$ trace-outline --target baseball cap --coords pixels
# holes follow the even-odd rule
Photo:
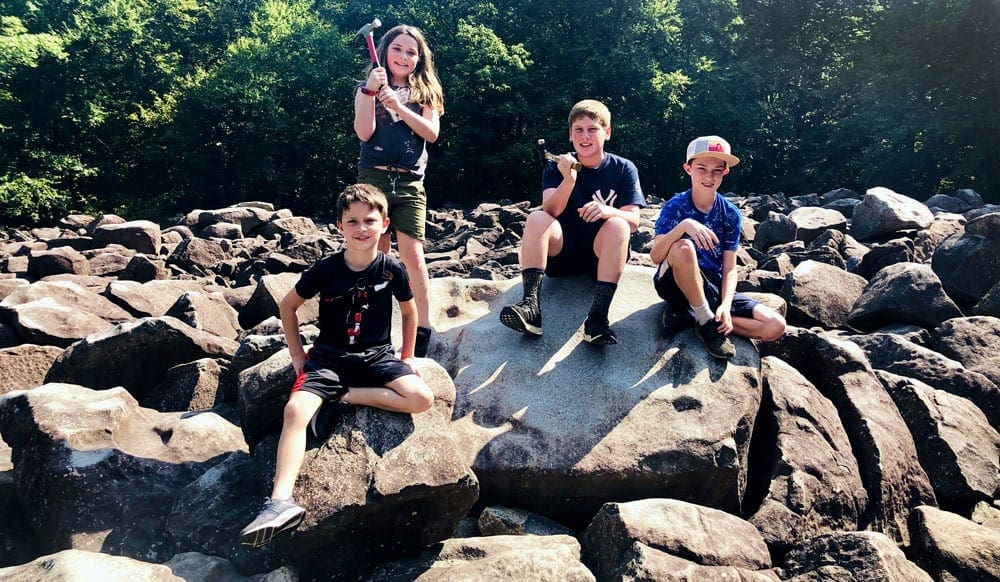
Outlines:
[[[687,148],[686,163],[693,159],[704,157],[710,157],[722,160],[726,162],[729,168],[738,164],[740,160],[731,154],[731,148],[729,143],[724,139],[718,136],[701,136],[691,141]]]

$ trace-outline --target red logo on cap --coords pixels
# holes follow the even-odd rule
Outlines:
[[[722,144],[718,142],[714,142],[709,144],[708,151],[711,152],[717,152],[724,153],[724,148]]]

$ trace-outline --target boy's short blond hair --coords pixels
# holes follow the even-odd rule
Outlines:
[[[381,218],[385,219],[387,216],[388,205],[387,200],[383,192],[377,187],[373,185],[365,183],[358,183],[347,186],[338,198],[336,206],[336,220],[340,223],[343,213],[350,208],[351,204],[358,202],[366,204],[371,208],[379,212]]]
[[[568,117],[568,122],[571,130],[574,122],[580,118],[585,116],[594,119],[604,128],[609,128],[611,124],[611,115],[609,110],[604,104],[599,101],[591,99],[586,99],[578,102],[572,107]]]

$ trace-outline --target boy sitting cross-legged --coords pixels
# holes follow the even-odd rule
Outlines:
[[[736,206],[717,192],[723,179],[740,160],[731,153],[730,143],[718,136],[698,137],[689,144],[683,168],[691,178],[691,188],[665,202],[655,226],[655,236],[650,258],[659,265],[654,277],[654,286],[660,297],[666,300],[661,321],[666,331],[673,332],[683,319],[693,317],[696,323],[695,332],[711,356],[726,360],[735,354],[735,346],[727,336],[731,333],[772,342],[783,334],[786,326],[784,318],[774,310],[744,294],[735,292],[737,280],[736,255],[739,245],[742,217]]]
[[[292,493],[305,453],[307,428],[317,435],[316,420],[322,406],[364,405],[402,413],[418,413],[428,410],[433,405],[433,393],[419,376],[412,362],[417,324],[416,308],[405,268],[399,261],[379,251],[378,242],[389,226],[386,198],[377,187],[366,184],[355,184],[346,188],[337,201],[337,225],[345,237],[344,249],[315,263],[281,301],[280,311],[283,330],[297,377],[284,410],[283,423],[277,449],[276,471],[271,495],[257,517],[240,532],[241,543],[257,547],[267,543],[278,533],[296,528],[304,518],[305,510],[295,503]],[[307,356],[299,336],[297,309],[309,298],[318,294],[320,299],[318,326],[321,332]],[[400,359],[394,355],[390,339],[393,296],[398,300],[402,318],[403,339]]]

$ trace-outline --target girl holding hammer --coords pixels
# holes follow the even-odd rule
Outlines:
[[[389,29],[379,41],[376,58],[367,70],[367,79],[356,89],[354,128],[361,142],[358,182],[373,184],[383,190],[388,200],[391,229],[395,230],[400,258],[407,270],[417,309],[418,325],[415,356],[425,358],[431,335],[429,304],[429,277],[423,251],[427,198],[423,182],[428,154],[425,145],[439,139],[440,117],[444,112],[442,87],[434,68],[432,53],[419,29],[404,24]],[[390,236],[387,232],[380,241],[379,250],[389,252]]]

